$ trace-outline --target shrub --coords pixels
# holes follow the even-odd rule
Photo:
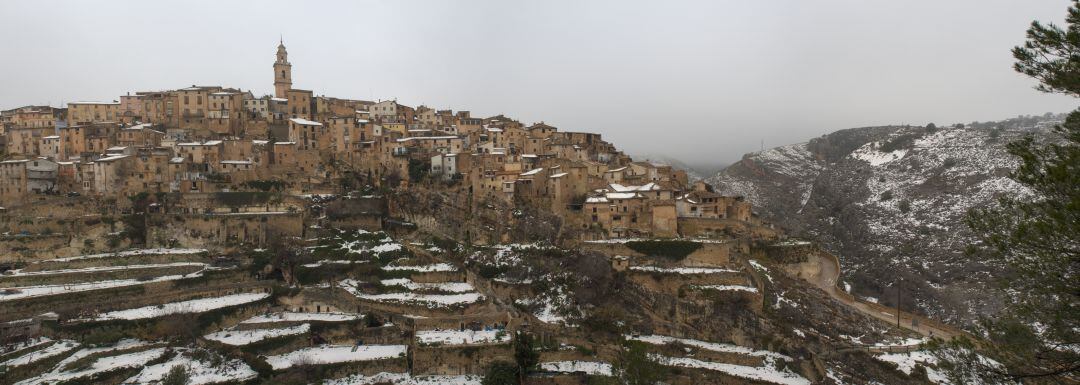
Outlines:
[[[880,201],[887,201],[893,199],[893,191],[889,190],[882,193],[881,194],[879,198]]]
[[[492,364],[488,369],[481,383],[483,385],[518,385],[518,370],[517,366],[511,363],[503,361],[499,361]]]
[[[880,146],[879,150],[882,152],[891,152],[903,149],[911,149],[914,145],[914,141],[920,137],[921,133],[914,132],[899,135],[887,141]]]
[[[959,161],[955,158],[951,158],[951,157],[944,160],[943,163],[942,167],[947,169],[950,168],[954,167],[958,162]]]
[[[903,213],[909,213],[911,210],[911,204],[910,200],[904,199],[899,204],[899,210]]]
[[[166,375],[161,379],[161,385],[187,385],[190,379],[190,376],[186,367],[182,365],[177,365],[172,367]]]

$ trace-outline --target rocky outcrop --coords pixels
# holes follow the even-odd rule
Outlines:
[[[745,155],[742,160],[707,180],[722,192],[747,196],[761,217],[803,237],[820,241],[828,251],[837,255],[846,269],[839,286],[869,300],[895,306],[899,286],[901,307],[952,322],[965,322],[996,310],[1000,300],[987,288],[1002,267],[988,265],[976,256],[964,255],[969,245],[978,240],[962,222],[969,208],[995,203],[997,194],[1028,194],[1024,188],[1006,177],[1018,162],[1006,153],[1005,144],[1029,134],[1044,138],[1058,117],[1049,115],[945,128],[905,126],[872,127],[843,130],[803,143],[779,147]]]

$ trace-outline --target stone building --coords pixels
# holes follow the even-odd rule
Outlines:
[[[68,103],[68,126],[96,123],[99,122],[114,122],[119,120],[120,106],[120,102],[103,102],[86,101],[82,102],[72,102]]]

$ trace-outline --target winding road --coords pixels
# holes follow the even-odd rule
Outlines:
[[[858,298],[837,287],[837,282],[841,272],[838,260],[832,256],[827,257],[814,254],[808,256],[807,262],[785,266],[785,270],[788,274],[811,283],[828,293],[831,297],[857,311],[893,325],[897,324],[897,309],[866,301]],[[906,312],[900,312],[900,326],[906,329],[917,332],[926,337],[940,338],[950,340],[959,336],[971,336],[962,330],[925,317]]]

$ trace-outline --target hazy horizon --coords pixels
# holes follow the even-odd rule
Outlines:
[[[527,124],[543,120],[564,130],[598,132],[629,154],[665,155],[695,166],[728,164],[757,149],[800,142],[840,129],[865,126],[986,121],[1075,109],[1074,98],[1033,91],[1035,81],[1013,71],[1010,48],[1023,42],[1025,29],[1033,19],[1061,24],[1067,0],[917,1],[904,2],[832,0],[809,3],[792,1],[763,3],[679,1],[658,5],[644,2],[572,2],[512,3],[500,1],[429,2],[308,2],[304,3],[132,2],[17,1],[0,3],[0,11],[9,16],[0,27],[0,41],[8,59],[0,62],[0,108],[89,100],[114,100],[126,92],[179,88],[195,84],[235,87],[261,94],[273,93],[271,66],[279,36],[283,36],[293,65],[294,87],[314,90],[317,95],[373,100],[397,98],[403,104],[469,110],[480,116],[506,114]]]

